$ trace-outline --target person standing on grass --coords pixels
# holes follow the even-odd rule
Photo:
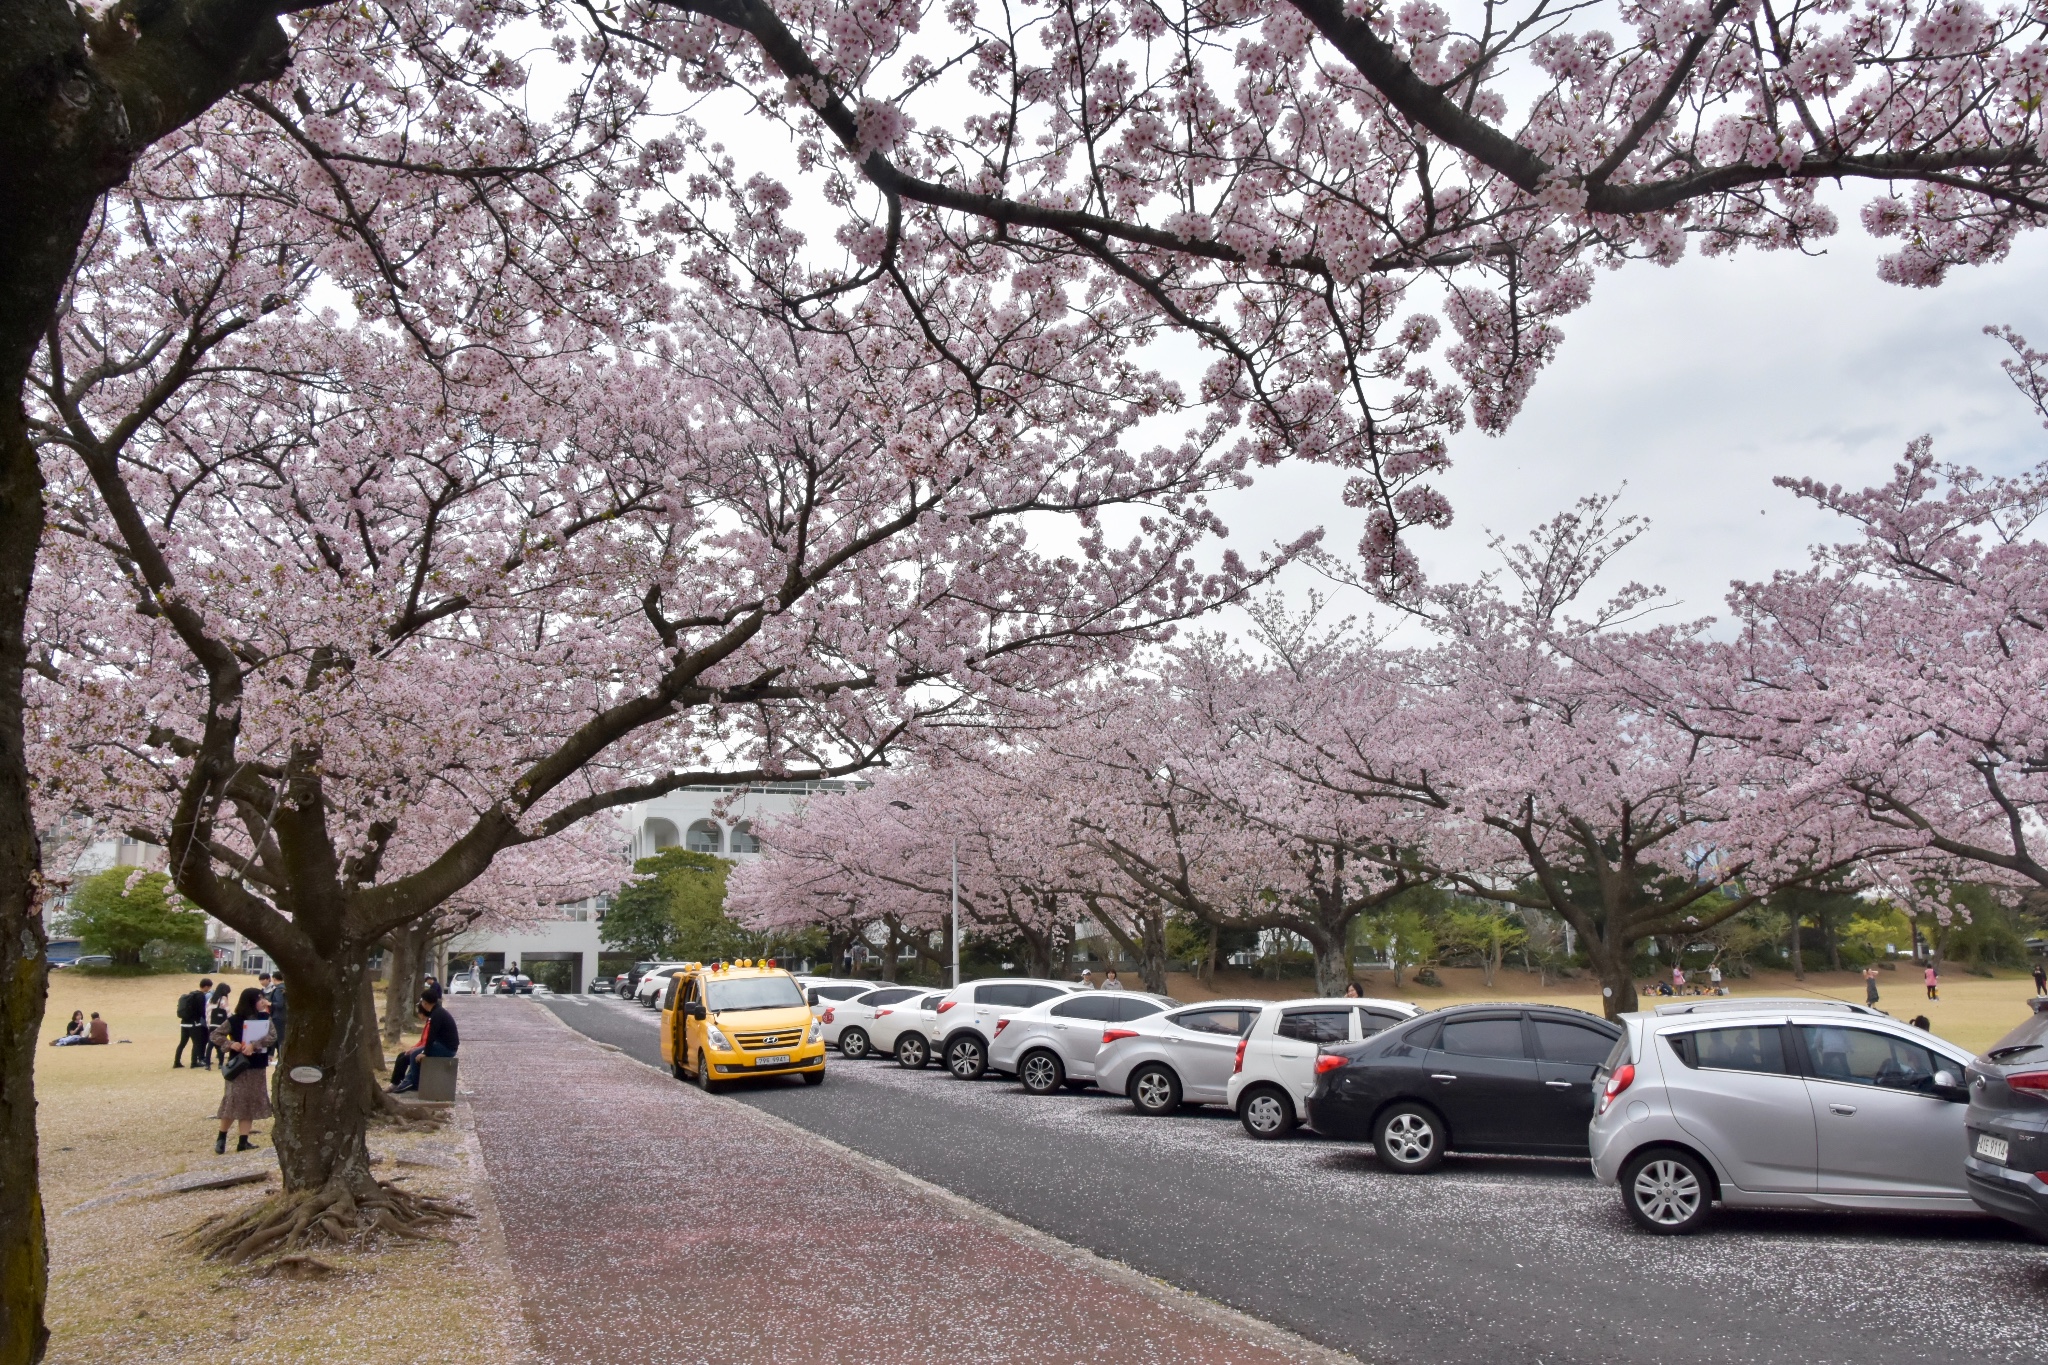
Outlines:
[[[1927,1000],[1938,1000],[1939,976],[1936,966],[1930,961],[1923,972]]]
[[[1721,994],[1723,979],[1722,972],[1717,963],[1710,965],[1709,972],[1709,984],[1711,993],[1717,995]]]
[[[1364,993],[1356,981],[1347,982],[1344,994],[1345,998],[1362,998]]]
[[[207,1023],[208,1052],[205,1064],[208,1069],[212,1069],[215,1056],[225,1056],[213,1041],[215,1035],[226,1023],[230,1017],[230,1008],[227,1002],[231,993],[230,985],[223,980],[215,986],[209,1001]]]
[[[254,1149],[250,1133],[253,1122],[273,1115],[268,1092],[268,1066],[272,1045],[269,998],[257,987],[244,988],[230,1017],[215,1036],[223,1051],[224,1094],[217,1114],[219,1129],[215,1148],[216,1154],[224,1153],[230,1123],[239,1125],[238,1152]]]
[[[2036,996],[2048,995],[2048,964],[2038,959],[2032,966],[2032,975]]]
[[[1102,989],[1120,991],[1125,989],[1116,970],[1112,968],[1106,971],[1102,985]]]
[[[1863,974],[1866,993],[1866,1005],[1876,1006],[1879,1000],[1878,979],[1878,969],[1874,963],[1865,968]]]
[[[180,1025],[180,1038],[174,1053],[174,1069],[183,1069],[182,1058],[189,1046],[192,1068],[197,1070],[201,1066],[206,1047],[206,1002],[213,983],[210,979],[202,978],[197,988],[180,996],[175,1007]]]

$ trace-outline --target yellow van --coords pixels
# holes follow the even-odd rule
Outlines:
[[[726,1081],[757,1075],[800,1074],[808,1085],[824,1081],[825,1051],[821,1030],[793,976],[776,967],[744,961],[732,964],[693,965],[673,974],[662,992],[661,1053],[677,1079],[694,1079],[708,1091]]]

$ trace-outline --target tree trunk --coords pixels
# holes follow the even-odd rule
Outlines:
[[[1146,913],[1140,917],[1140,932],[1138,962],[1140,976],[1146,990],[1161,995],[1167,994],[1168,962],[1165,935],[1165,917],[1163,913]]]
[[[368,979],[368,948],[343,946],[311,973],[295,968],[290,979],[286,1030],[277,1063],[275,1143],[286,1193],[310,1193],[336,1181],[354,1190],[371,1186],[366,1141],[367,1112],[359,1082],[370,1055],[380,1055],[374,1032],[369,1026],[360,1002]],[[316,1068],[321,1078],[312,1084],[293,1081],[289,1073],[301,1067]]]
[[[901,942],[900,928],[893,919],[888,922],[888,933],[882,966],[882,980],[886,983],[894,984],[898,977]]]
[[[1633,972],[1632,944],[1617,948],[1588,936],[1585,945],[1589,960],[1603,988],[1603,1012],[1610,1021],[1637,1008],[1638,998]]]
[[[1792,967],[1795,979],[1803,981],[1805,977],[1803,958],[1801,932],[1801,916],[1795,911],[1791,917],[1790,940],[1790,952]]]
[[[1484,984],[1488,989],[1492,988],[1502,961],[1504,950],[1500,936],[1496,934],[1490,943],[1482,952],[1482,960],[1484,971]]]
[[[1837,972],[1842,970],[1839,951],[1839,939],[1837,929],[1838,911],[1824,911],[1818,917],[1830,970]]]
[[[384,1010],[383,1039],[394,1044],[417,1030],[417,1018],[414,1006],[423,982],[427,951],[430,946],[431,931],[426,924],[414,924],[394,930],[389,936],[384,985]]]
[[[1203,966],[1202,980],[1205,985],[1213,988],[1218,965],[1220,945],[1220,928],[1212,922],[1208,927],[1208,940]]]
[[[1316,994],[1320,996],[1341,996],[1350,981],[1347,933],[1332,937],[1326,934],[1304,935],[1310,943],[1313,955]]]

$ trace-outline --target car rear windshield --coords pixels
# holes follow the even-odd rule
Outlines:
[[[711,981],[707,989],[709,1011],[713,1013],[803,1006],[805,1002],[794,981],[786,976],[747,978]]]
[[[2048,1055],[2048,1011],[2036,1011],[1986,1051],[1985,1058],[1995,1064],[2003,1065],[2024,1060],[2035,1060]]]

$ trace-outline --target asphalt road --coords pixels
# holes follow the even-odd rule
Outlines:
[[[1410,1362],[1756,1362],[2041,1361],[2048,1358],[2048,1250],[1997,1220],[1723,1211],[1704,1234],[1666,1239],[1635,1231],[1612,1189],[1597,1184],[1583,1163],[1509,1158],[1452,1158],[1434,1175],[1401,1177],[1381,1173],[1365,1148],[1301,1134],[1283,1142],[1253,1142],[1227,1112],[1209,1108],[1162,1120],[1138,1117],[1123,1098],[1093,1092],[1032,1098],[1007,1081],[958,1082],[937,1068],[910,1073],[887,1061],[848,1062],[834,1056],[823,1088],[784,1079],[745,1083],[731,1095],[1070,1242],[1367,1360]],[[543,1002],[574,1028],[660,1067],[654,1014],[606,997],[557,997]]]

